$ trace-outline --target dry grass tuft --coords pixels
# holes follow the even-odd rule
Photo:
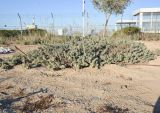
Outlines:
[[[107,105],[104,105],[99,107],[97,112],[100,113],[129,113],[129,109],[127,108],[121,108],[117,106],[109,105],[105,104]]]
[[[29,97],[23,106],[23,107],[22,111],[25,112],[42,111],[47,109],[52,106],[56,106],[57,105],[52,105],[52,100],[53,102],[54,97],[55,96],[51,95],[45,97],[43,96],[38,97],[41,99],[35,102],[30,102],[33,100],[30,98]]]

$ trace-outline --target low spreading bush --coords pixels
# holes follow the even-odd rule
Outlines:
[[[23,63],[23,61],[22,63],[23,57],[20,55],[15,55],[11,58],[13,59],[10,59],[11,64],[14,65],[19,65]]]
[[[44,67],[48,67],[49,69],[58,70],[68,68],[77,68],[79,69],[87,67],[95,67],[99,68],[107,64],[131,64],[142,63],[147,62],[153,59],[154,59],[154,54],[147,49],[144,45],[144,44],[126,41],[124,40],[114,41],[116,40],[108,40],[94,37],[92,38],[85,38],[81,40],[78,39],[72,40],[63,44],[47,45],[38,49],[28,53],[26,57],[23,55],[14,57],[9,60],[9,64],[14,65],[22,64],[27,68],[33,68],[42,66]]]
[[[13,69],[13,65],[10,64],[10,62],[4,61],[3,62],[2,61],[0,65],[2,69],[7,70]]]
[[[4,60],[0,58],[0,68],[2,65],[3,61]]]
[[[112,38],[126,39],[135,40],[151,41],[156,41],[160,40],[160,34],[158,33],[142,33],[140,29],[141,28],[133,27],[127,27],[125,28],[124,28],[113,33]]]
[[[131,35],[140,34],[141,30],[140,28],[136,27],[126,27],[113,33],[113,37],[116,37],[122,35]]]
[[[141,29],[137,27],[127,27],[123,29],[122,28],[122,32],[127,35],[131,35],[138,34],[141,32]]]

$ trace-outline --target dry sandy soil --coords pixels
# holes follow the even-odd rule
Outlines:
[[[22,66],[18,66],[14,69],[9,71],[0,71],[0,107],[1,111],[9,113],[15,112],[19,113],[24,112],[31,112],[33,111],[45,113],[160,113],[160,100],[158,101],[159,96],[160,98],[160,56],[157,59],[146,64],[142,65],[131,65],[123,67],[118,66],[114,65],[108,65],[100,69],[101,70],[86,68],[88,69],[78,70],[68,69],[60,71],[55,72],[42,68],[33,69],[29,70],[24,69]],[[160,49],[160,42],[144,42],[149,49],[153,50]]]
[[[21,51],[17,50],[15,47],[15,46],[19,48],[17,49],[19,49],[26,53],[33,50],[38,48],[40,46],[32,45],[4,45],[6,46],[2,46],[2,47],[10,47],[8,48],[12,49],[16,51],[10,54],[0,54],[0,58],[5,58],[13,56],[15,54],[20,53],[21,55]],[[1,46],[1,44],[0,46],[1,48]]]

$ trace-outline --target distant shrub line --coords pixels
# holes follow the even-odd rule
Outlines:
[[[6,38],[19,37],[17,36],[21,35],[21,30],[0,30],[0,37],[8,37]],[[22,30],[24,37],[25,35],[29,35],[40,34],[38,35],[43,36],[48,32],[46,30],[40,29],[31,29],[29,30]]]
[[[139,34],[141,31],[141,29],[137,27],[127,27],[123,28],[115,32],[114,32],[113,36],[119,36],[120,34],[129,35]]]
[[[150,41],[156,41],[160,40],[160,34],[158,33],[142,33],[140,28],[136,27],[127,27],[125,28],[121,28],[123,29],[114,32],[112,36],[112,38],[116,38],[127,39],[135,40]]]

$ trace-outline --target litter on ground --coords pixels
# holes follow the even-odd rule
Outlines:
[[[14,51],[14,50],[11,49],[7,47],[8,48],[0,47],[0,54],[7,54],[15,52]]]

